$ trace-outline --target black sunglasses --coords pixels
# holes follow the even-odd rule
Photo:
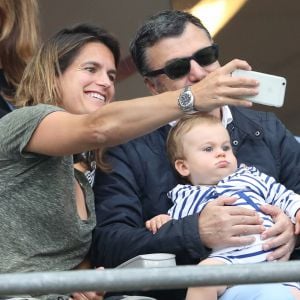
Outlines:
[[[196,52],[190,57],[176,59],[166,65],[164,68],[144,73],[143,76],[153,77],[162,74],[166,74],[171,80],[178,79],[186,75],[190,72],[190,62],[193,58],[200,66],[207,66],[217,61],[218,59],[218,47],[217,43],[202,49]]]

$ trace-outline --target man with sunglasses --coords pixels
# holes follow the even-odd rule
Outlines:
[[[200,217],[195,215],[166,223],[155,235],[151,234],[144,226],[145,221],[156,215],[165,213],[172,204],[166,193],[179,182],[166,156],[165,143],[171,125],[167,125],[145,136],[110,150],[108,156],[113,171],[107,174],[98,171],[95,184],[96,209],[98,224],[95,231],[92,258],[96,266],[115,267],[121,263],[139,254],[160,252],[175,253],[177,264],[195,264],[209,254],[211,248],[219,248],[232,245],[246,245],[252,242],[245,234],[262,233],[260,220],[248,211],[237,207],[230,206],[234,199],[219,199],[207,205]],[[175,11],[164,11],[150,18],[138,31],[130,47],[132,57],[148,88],[154,94],[183,87],[182,95],[179,99],[179,107],[188,112],[193,112],[192,97],[189,86],[205,78],[206,85],[203,89],[203,96],[219,98],[232,97],[230,86],[230,73],[237,59],[220,68],[218,60],[218,47],[212,40],[209,33],[198,19],[187,13]],[[292,135],[273,114],[226,106],[211,112],[222,120],[231,137],[233,147],[239,162],[256,166],[260,170],[274,177],[288,188],[300,193],[300,147]],[[287,260],[295,246],[295,239],[292,225],[283,213],[274,207],[260,208],[272,216],[275,222],[274,227],[263,232],[263,238],[270,238],[264,245],[265,249],[276,248],[268,258],[272,260]],[[289,292],[282,285],[237,286],[228,290],[221,299],[289,299]],[[185,299],[183,290],[154,292],[148,294],[158,299]]]

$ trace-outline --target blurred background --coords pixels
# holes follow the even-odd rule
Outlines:
[[[44,39],[63,27],[80,22],[91,22],[102,26],[115,34],[121,43],[122,53],[122,60],[119,71],[116,99],[122,100],[149,94],[144,85],[142,79],[135,71],[128,53],[128,46],[138,26],[148,17],[158,11],[165,9],[172,9],[187,10],[198,16],[213,34],[215,41],[220,45],[220,63],[224,64],[234,58],[246,59],[252,65],[253,70],[282,76],[287,79],[287,87],[284,106],[280,108],[274,108],[255,104],[254,109],[273,111],[295,135],[300,135],[300,106],[297,101],[300,96],[300,1],[296,0],[189,0],[57,0],[39,0],[41,17],[42,35]]]

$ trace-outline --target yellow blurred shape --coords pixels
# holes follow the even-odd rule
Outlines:
[[[243,6],[248,0],[201,0],[191,8],[186,10],[196,16],[201,20],[212,36],[215,36],[230,20]]]

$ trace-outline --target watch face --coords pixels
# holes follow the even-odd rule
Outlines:
[[[193,95],[189,87],[186,87],[180,95],[178,99],[178,104],[180,107],[184,112],[189,112],[194,111],[194,100]]]
[[[187,92],[186,92],[182,94],[181,99],[181,105],[185,107],[191,105],[191,95]]]

